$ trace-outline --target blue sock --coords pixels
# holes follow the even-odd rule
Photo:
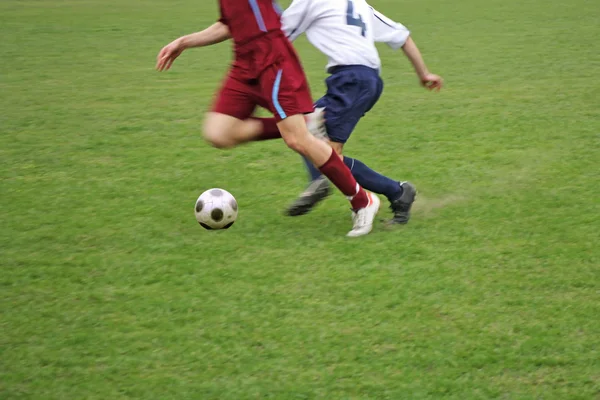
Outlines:
[[[321,177],[322,175],[320,171],[312,164],[312,162],[305,157],[303,157],[304,162],[308,171],[310,180],[313,181]]]
[[[382,175],[371,169],[359,160],[344,156],[344,162],[351,171],[356,180],[363,188],[376,193],[384,195],[391,201],[398,199],[402,194],[403,190],[399,183],[387,177]]]

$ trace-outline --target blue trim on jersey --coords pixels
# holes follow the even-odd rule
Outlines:
[[[371,7],[370,7],[373,11],[373,15],[380,21],[386,25],[394,29],[398,29],[396,28],[398,27],[391,25],[385,21],[376,14],[374,9]]]
[[[279,89],[283,70],[279,70],[276,77],[272,92],[272,100],[275,108],[281,119],[285,119],[287,117],[285,113],[278,100]]]
[[[256,0],[248,0],[256,19],[258,25],[260,30],[264,32],[268,31],[267,30],[261,13],[260,8]]]

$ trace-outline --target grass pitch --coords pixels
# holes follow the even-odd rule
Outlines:
[[[3,0],[0,4],[1,61],[0,86],[0,214],[0,399],[491,399],[591,399],[600,397],[600,106],[598,76],[600,61],[600,8],[595,1],[524,0],[446,1],[373,0],[372,5],[410,28],[432,71],[446,77],[447,89],[436,95],[420,89],[403,54],[381,47],[386,87],[381,102],[359,125],[346,153],[395,178],[414,181],[420,192],[410,224],[390,231],[378,225],[370,236],[355,241],[343,237],[351,226],[347,202],[338,193],[308,216],[292,219],[281,216],[284,208],[304,186],[306,177],[299,158],[278,142],[260,143],[225,152],[210,148],[201,140],[200,123],[231,57],[229,44],[187,52],[165,75],[152,70],[160,47],[179,35],[200,29],[217,19],[216,1],[167,0]],[[239,221],[227,232],[206,232],[194,221],[193,202],[204,189],[216,186],[232,191],[240,203]],[[297,43],[316,98],[323,90],[325,59],[303,39]]]

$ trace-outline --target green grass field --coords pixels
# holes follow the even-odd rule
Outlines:
[[[200,123],[231,57],[228,43],[184,54],[167,74],[153,71],[156,53],[170,40],[213,23],[217,14],[216,1],[162,0],[3,0],[0,4],[0,107],[0,213],[0,399],[31,399],[596,399],[600,398],[600,220],[600,6],[596,0],[512,0],[372,0],[374,7],[409,26],[432,71],[445,76],[448,87],[437,95],[422,90],[403,54],[381,46],[386,88],[381,102],[359,125],[346,153],[398,179],[414,181],[420,192],[410,225],[391,230],[378,225],[370,236],[353,241],[344,237],[351,225],[348,204],[338,192],[307,217],[288,219],[281,212],[304,186],[306,177],[299,158],[279,142],[254,144],[229,151],[215,150],[202,141]],[[231,191],[241,204],[238,222],[227,232],[206,232],[194,220],[193,205],[200,192],[215,185]],[[297,44],[316,96],[323,92],[325,58],[302,39]]]

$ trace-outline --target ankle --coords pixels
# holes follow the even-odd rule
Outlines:
[[[386,196],[390,202],[391,203],[393,203],[399,200],[402,196],[404,192],[404,188],[402,187],[400,182],[398,182],[398,190],[388,196]]]
[[[360,188],[357,194],[350,199],[351,205],[352,205],[352,209],[356,211],[357,210],[367,207],[369,203],[369,198],[366,192],[363,188]]]

